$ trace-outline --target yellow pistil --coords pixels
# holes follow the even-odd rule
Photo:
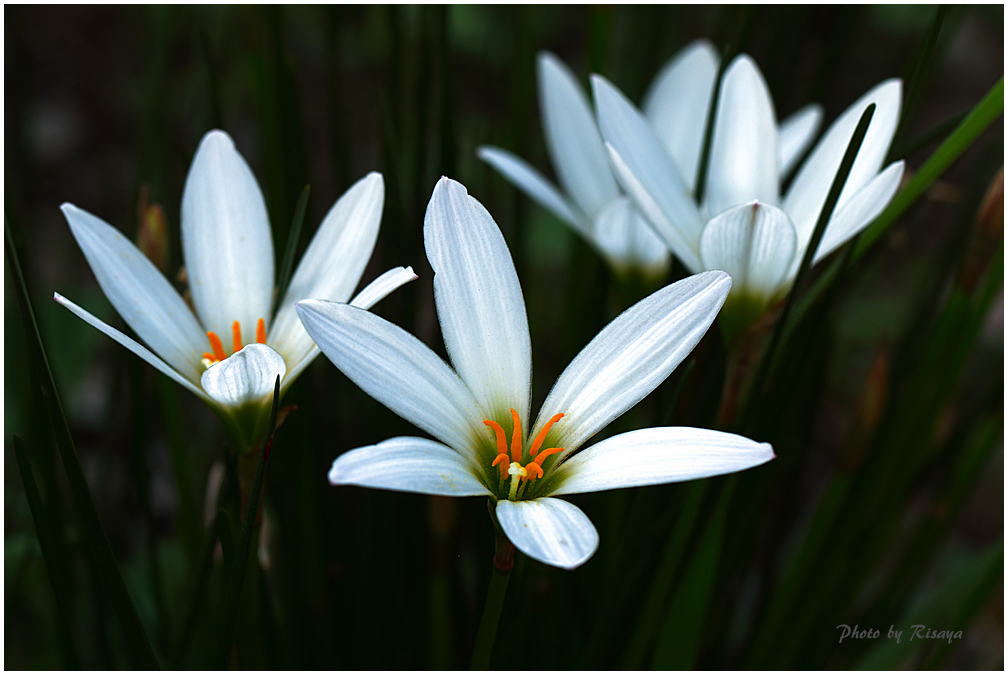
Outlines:
[[[523,478],[528,484],[543,476],[542,464],[545,459],[563,449],[555,447],[539,450],[553,425],[565,416],[561,413],[554,415],[544,426],[531,445],[529,453],[530,460],[526,465],[522,466],[523,452],[522,435],[520,417],[515,409],[511,409],[513,425],[510,453],[504,429],[496,421],[485,419],[484,424],[492,429],[495,435],[497,454],[491,465],[499,468],[502,481],[512,478],[508,499],[514,501],[516,498],[519,484]]]

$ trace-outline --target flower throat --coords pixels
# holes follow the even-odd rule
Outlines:
[[[533,441],[528,453],[529,460],[523,467],[521,463],[523,459],[522,431],[519,414],[512,408],[513,429],[509,455],[505,431],[496,421],[485,419],[484,424],[490,427],[495,433],[498,454],[491,464],[499,467],[502,483],[510,476],[511,482],[508,497],[509,501],[517,501],[519,484],[524,479],[526,484],[532,482],[543,476],[542,463],[548,457],[564,449],[556,446],[539,451],[551,427],[565,415],[561,413],[552,416]]]

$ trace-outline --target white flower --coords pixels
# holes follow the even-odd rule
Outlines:
[[[531,346],[523,296],[508,248],[491,215],[458,183],[443,177],[435,188],[425,216],[424,242],[433,269],[436,306],[452,369],[417,338],[377,316],[348,305],[321,300],[301,300],[296,307],[306,329],[328,358],[348,377],[375,399],[438,440],[402,437],[347,452],[336,459],[329,474],[330,483],[453,496],[488,496],[496,502],[495,514],[509,540],[532,559],[571,569],[585,562],[597,548],[599,534],[580,509],[553,496],[701,478],[749,468],[774,458],[770,445],[723,432],[689,428],[650,428],[617,435],[573,455],[586,441],[656,388],[685,357],[709,328],[732,283],[724,272],[705,272],[656,291],[617,317],[573,360],[554,385],[531,427]]]
[[[540,52],[537,62],[537,75],[541,116],[547,151],[564,194],[527,162],[499,147],[481,146],[476,153],[535,201],[566,223],[595,247],[617,273],[623,273],[635,267],[650,277],[663,275],[669,262],[668,251],[627,196],[621,192],[610,168],[604,147],[587,98],[577,80],[564,63],[550,52]]]
[[[616,176],[663,239],[691,272],[722,268],[733,277],[732,298],[761,312],[774,297],[788,288],[793,281],[840,163],[863,111],[872,102],[878,106],[813,261],[820,261],[865,227],[884,209],[897,190],[905,165],[899,160],[880,170],[899,120],[902,82],[896,78],[881,83],[856,101],[833,123],[797,173],[786,195],[780,196],[780,180],[794,166],[815,133],[822,112],[816,107],[805,107],[778,127],[770,93],[755,63],[747,55],[738,56],[725,71],[717,108],[703,204],[698,205],[693,198],[696,169],[705,123],[697,123],[697,113],[709,99],[701,94],[712,89],[717,69],[716,55],[699,50],[673,84],[656,89],[663,94],[649,99],[646,118],[614,86],[597,74],[592,79],[598,121]]]
[[[72,232],[108,300],[150,350],[57,293],[54,299],[211,405],[242,450],[257,441],[268,411],[277,375],[284,391],[319,352],[296,318],[294,303],[308,296],[348,301],[368,262],[378,234],[384,195],[383,177],[375,172],[358,181],[331,207],[298,266],[275,316],[271,312],[274,294],[274,251],[264,198],[252,172],[226,132],[214,130],[202,137],[185,182],[181,212],[182,248],[195,314],[171,284],[129,239],[105,221],[67,202],[61,206]],[[395,268],[378,277],[352,301],[365,309],[415,276],[410,268]]]

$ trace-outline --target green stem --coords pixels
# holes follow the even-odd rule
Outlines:
[[[488,670],[496,634],[513,563],[514,547],[501,532],[497,533],[493,570],[487,597],[477,634],[476,641],[469,670]]]

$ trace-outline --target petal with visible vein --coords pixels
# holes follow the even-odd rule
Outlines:
[[[577,507],[563,500],[546,497],[533,500],[515,502],[504,500],[497,502],[496,514],[501,526],[509,540],[528,557],[546,564],[566,569],[574,569],[588,560],[597,549],[599,541],[598,532],[585,514]]]
[[[224,360],[209,367],[201,376],[201,384],[205,392],[215,401],[227,407],[236,407],[270,398],[273,394],[277,375],[282,381],[286,373],[286,365],[282,356],[265,344],[253,343],[247,345]]]

